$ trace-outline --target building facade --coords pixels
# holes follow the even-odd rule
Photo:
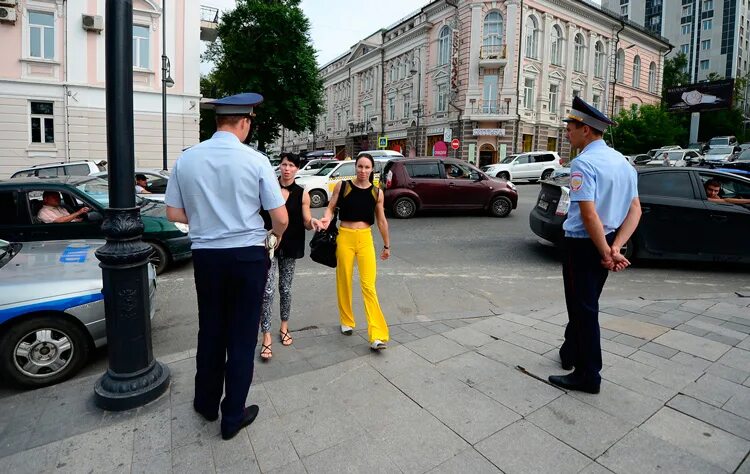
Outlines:
[[[326,110],[314,131],[299,134],[285,132],[275,148],[300,152],[315,149],[333,149],[339,157],[354,156],[361,150],[377,148],[379,138],[387,137],[388,147],[413,156],[456,156],[480,165],[495,162],[508,153],[535,150],[553,150],[568,158],[573,152],[564,138],[564,119],[576,94],[613,116],[623,107],[659,102],[664,55],[671,46],[664,39],[582,0],[512,0],[498,1],[468,0],[458,1],[436,0],[404,19],[363,40],[321,68],[325,89]],[[458,149],[454,151],[449,143],[458,138]]]
[[[107,160],[105,110],[105,0],[0,0],[0,42],[4,49],[0,61],[0,177],[7,177],[18,169],[41,163],[90,159]],[[161,57],[164,51],[170,62],[170,75],[174,82],[167,95],[168,138],[168,157],[171,164],[183,148],[198,143],[200,98],[199,83],[201,10],[197,0],[134,0],[133,57],[135,152],[137,166],[162,168],[162,68]],[[164,19],[167,33],[166,49],[161,39]],[[162,1],[166,1],[166,19],[162,18]]]

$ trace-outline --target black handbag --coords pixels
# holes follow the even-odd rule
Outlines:
[[[310,242],[310,256],[312,260],[316,262],[332,268],[337,266],[336,252],[337,246],[336,240],[338,235],[337,219],[338,217],[338,208],[336,208],[331,221],[326,230],[319,230],[315,232]]]

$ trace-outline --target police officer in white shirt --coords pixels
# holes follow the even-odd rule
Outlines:
[[[571,390],[599,393],[601,378],[599,373],[602,367],[599,325],[598,321],[599,299],[609,271],[620,271],[631,264],[619,251],[635,230],[642,215],[637,190],[637,172],[621,154],[607,145],[602,138],[604,132],[613,122],[602,113],[579,98],[575,96],[572,109],[567,118],[567,135],[572,147],[583,150],[572,162],[570,180],[570,208],[563,226],[565,255],[563,265],[564,287],[569,320],[560,354],[562,365],[565,370],[576,369],[568,375],[548,377],[552,384]]]
[[[254,368],[254,353],[257,340],[263,293],[269,262],[265,244],[267,232],[259,212],[261,208],[268,210],[272,221],[272,233],[280,240],[288,222],[286,207],[275,173],[266,158],[243,143],[250,133],[254,107],[264,100],[258,93],[244,93],[211,102],[215,106],[217,131],[212,138],[186,150],[174,165],[165,196],[168,217],[171,221],[189,224],[199,315],[199,327],[196,366],[194,409],[209,421],[217,420],[220,407],[222,412],[221,431],[223,439],[230,439],[255,419],[258,413],[258,405],[245,406]]]

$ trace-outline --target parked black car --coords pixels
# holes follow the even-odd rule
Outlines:
[[[750,198],[750,180],[737,175],[704,168],[664,168],[638,169],[638,187],[643,214],[638,228],[623,250],[629,259],[653,259],[715,261],[750,263],[750,245],[747,240],[750,230],[750,205],[741,205],[708,201],[703,184],[709,179],[716,178],[722,183],[721,197]],[[530,225],[533,232],[544,239],[558,244],[563,237],[562,224],[566,218],[570,201],[568,191],[569,178],[561,178],[557,180],[543,182],[537,203],[530,215]]]

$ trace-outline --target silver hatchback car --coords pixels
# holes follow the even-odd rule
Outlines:
[[[106,242],[102,240],[83,240],[12,243],[0,239],[0,376],[14,384],[29,388],[51,385],[71,377],[85,365],[92,350],[106,344],[105,311],[102,290],[102,273],[94,251]],[[156,273],[150,263],[148,269],[151,316],[155,313]]]

